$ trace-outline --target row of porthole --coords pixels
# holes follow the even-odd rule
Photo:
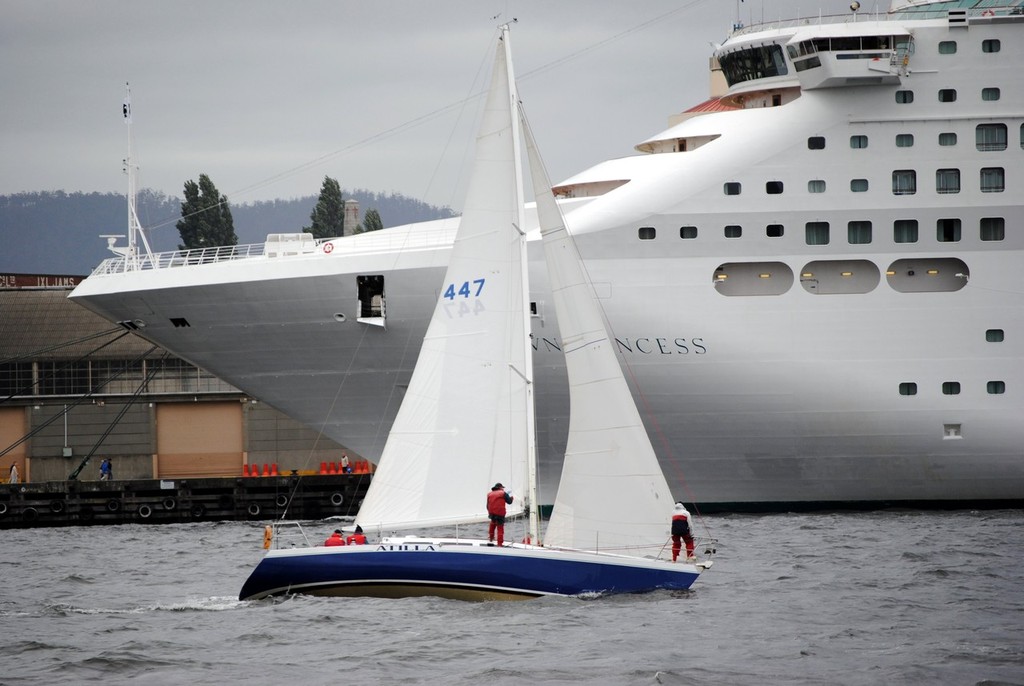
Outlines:
[[[893,290],[903,293],[930,292],[952,292],[962,289],[968,282],[970,275],[967,265],[958,258],[919,258],[895,260],[886,271],[886,281]],[[800,273],[800,282],[806,292],[817,295],[836,294],[865,294],[875,289],[881,280],[880,270],[873,262],[866,260],[820,260],[807,263]],[[781,295],[789,291],[795,280],[793,270],[784,262],[756,262],[752,263],[724,263],[714,271],[713,284],[719,293],[726,296],[760,296]]]
[[[988,394],[993,395],[1005,394],[1006,390],[1006,385],[1004,381],[1000,380],[992,380],[986,382],[986,390]],[[915,382],[901,382],[898,387],[899,395],[904,396],[915,396],[918,392],[918,384]],[[960,382],[943,382],[941,387],[943,395],[959,395],[961,388]]]

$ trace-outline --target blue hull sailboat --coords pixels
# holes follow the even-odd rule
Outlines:
[[[664,557],[674,502],[618,363],[595,296],[556,202],[520,106],[512,73],[507,26],[502,29],[464,210],[446,275],[413,375],[355,524],[377,541],[363,546],[272,548],[259,563],[240,591],[241,600],[291,593],[337,596],[403,597],[427,595],[466,599],[515,599],[541,596],[644,592],[659,589],[687,589],[712,562],[691,559],[674,563]],[[521,159],[525,137],[545,253],[570,384],[570,424],[565,460],[550,521],[541,538],[537,506],[529,300]],[[496,546],[485,540],[394,535],[398,531],[474,524],[488,521],[484,495],[490,484],[502,481],[516,496],[506,515],[529,517],[528,541]]]

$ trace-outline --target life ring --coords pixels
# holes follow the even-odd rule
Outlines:
[[[143,504],[138,509],[138,513],[140,517],[144,519],[148,519],[152,514],[152,510],[149,505]]]
[[[121,508],[121,504],[119,500],[112,498],[107,501],[106,505],[106,509],[111,512],[118,512]]]
[[[0,503],[0,516],[4,515],[7,513],[8,509],[6,503]]]
[[[334,492],[330,498],[331,504],[335,506],[339,506],[343,504],[344,500],[344,496],[339,492]]]
[[[324,244],[323,248],[323,252],[327,254],[329,254],[333,251],[334,247],[332,242],[328,242]]]
[[[33,507],[26,507],[22,512],[22,516],[25,521],[30,522],[35,521],[38,517],[38,511]]]
[[[285,494],[281,494],[277,496],[276,503],[278,507],[285,507],[288,503],[288,498]]]
[[[174,510],[176,506],[176,502],[174,498],[168,497],[163,500],[163,506],[165,510]]]
[[[248,513],[252,516],[256,516],[259,515],[261,510],[259,505],[255,503],[251,503],[248,509]]]
[[[64,501],[54,499],[50,504],[50,510],[54,513],[60,513],[64,511],[65,507]]]
[[[201,517],[205,514],[205,506],[200,503],[196,503],[192,505],[190,511],[191,515],[196,518]]]

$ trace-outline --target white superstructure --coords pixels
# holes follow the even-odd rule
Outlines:
[[[720,101],[636,146],[640,154],[603,163],[555,186],[616,338],[628,378],[676,498],[731,506],[835,502],[1016,501],[1024,499],[1024,257],[1024,17],[1021,0],[894,3],[890,13],[792,21],[737,29],[714,53],[730,86]],[[412,370],[443,274],[457,218],[311,244],[277,235],[263,245],[159,256],[139,261],[107,260],[71,297],[367,456],[378,457]],[[553,496],[554,459],[564,452],[567,412],[564,366],[538,240],[530,245],[538,443],[545,503]]]

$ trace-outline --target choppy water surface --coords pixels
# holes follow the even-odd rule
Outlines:
[[[0,683],[122,683],[142,678],[153,684],[275,683],[520,684],[598,683],[617,684],[834,684],[1024,682],[1024,512],[831,514],[705,517],[719,542],[715,566],[688,592],[591,599],[554,598],[512,603],[470,603],[433,599],[396,600],[295,598],[244,603],[235,600],[240,586],[261,555],[262,527],[245,523],[45,529],[3,532],[0,553]],[[320,522],[307,527],[319,538],[335,527]]]

